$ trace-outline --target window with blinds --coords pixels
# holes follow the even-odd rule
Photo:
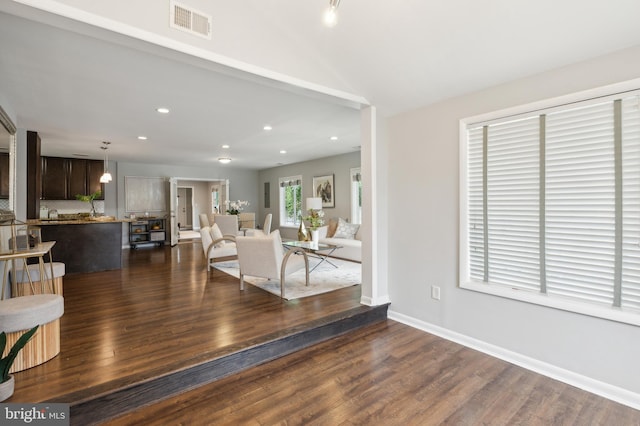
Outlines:
[[[279,178],[280,196],[280,226],[295,226],[299,225],[302,211],[302,176],[295,176],[291,177]]]
[[[491,288],[493,293],[605,317],[607,310],[635,314],[640,325],[640,188],[640,107],[638,93],[628,93],[556,107],[517,116],[467,125],[464,170],[462,234],[464,246],[461,264],[461,286],[481,290]]]

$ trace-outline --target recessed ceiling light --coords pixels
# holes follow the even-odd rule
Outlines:
[[[155,110],[159,113],[166,114],[167,114],[171,111],[168,108],[164,107],[160,107]]]
[[[221,157],[217,159],[219,160],[218,161],[223,164],[226,164],[230,162],[231,160],[231,158],[225,157]]]
[[[74,153],[71,155],[78,157],[87,157],[90,155],[86,154],[78,153]]]
[[[338,137],[336,136],[332,136],[331,135],[330,140],[335,141],[339,140],[338,139]]]
[[[223,147],[221,148],[225,149],[229,149],[230,147],[230,146],[226,144],[221,146]]]
[[[280,150],[280,154],[285,154],[288,152],[285,150]]]
[[[147,137],[145,136],[138,136],[137,139],[142,140],[147,140]]]
[[[268,131],[272,130],[272,126],[268,125],[266,125],[262,128],[266,131]]]

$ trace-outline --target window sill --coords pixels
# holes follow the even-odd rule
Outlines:
[[[295,225],[291,224],[285,224],[278,226],[281,228],[293,229],[297,229],[300,225],[299,224]]]
[[[591,305],[561,298],[560,296],[550,296],[521,289],[508,288],[501,285],[482,283],[473,281],[459,283],[460,288],[520,301],[571,312],[638,326],[640,326],[640,316],[636,311],[596,305]]]

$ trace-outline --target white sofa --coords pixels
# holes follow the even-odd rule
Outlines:
[[[319,234],[319,242],[322,243],[338,245],[340,248],[333,252],[331,256],[358,262],[361,262],[361,247],[360,228],[355,236],[355,239],[347,239],[343,238],[327,237],[329,226],[323,226],[318,228]]]

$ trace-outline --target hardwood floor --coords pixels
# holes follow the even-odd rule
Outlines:
[[[61,319],[61,353],[53,359],[39,366],[15,374],[16,390],[9,402],[60,402],[77,403],[176,371],[187,369],[202,362],[247,346],[260,337],[354,308],[359,307],[360,289],[356,286],[314,297],[290,301],[285,301],[250,285],[240,293],[238,279],[216,270],[207,273],[200,242],[190,244],[180,244],[173,248],[142,248],[125,252],[123,270],[67,275],[64,279],[65,313]]]
[[[433,424],[548,425],[640,425],[640,412],[393,321],[386,320],[258,366],[155,403],[103,423],[117,425],[306,424],[429,425]],[[250,286],[241,294],[237,279],[215,270],[207,273],[199,242],[172,247],[127,251],[123,270],[64,276],[65,312],[61,324],[61,353],[49,362],[16,374],[16,392],[8,402],[70,402],[81,404],[101,395],[118,409],[112,393],[167,376],[176,371],[191,371],[208,359],[256,345],[262,339],[359,308],[360,286],[289,302]],[[72,415],[72,424],[90,424],[94,422],[75,421]]]
[[[640,412],[454,343],[389,320],[353,332],[150,406],[107,423],[111,425],[273,425],[277,424],[298,425],[493,425],[640,425]]]

